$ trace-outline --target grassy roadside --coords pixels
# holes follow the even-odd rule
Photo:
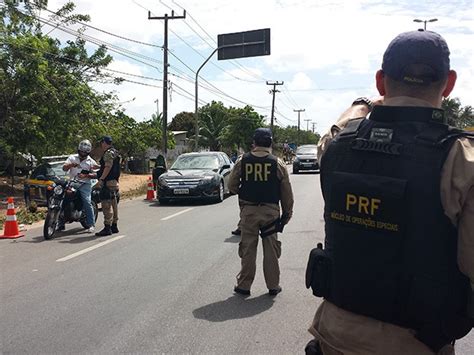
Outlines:
[[[40,208],[34,212],[29,211],[26,207],[16,208],[16,215],[18,224],[31,224],[44,219],[46,215],[47,209],[45,208]],[[3,229],[6,217],[6,214],[0,214],[0,230]]]
[[[47,212],[47,208],[39,208],[33,212],[25,207],[16,208],[16,215],[18,224],[23,224],[28,225],[39,221],[44,220]],[[147,184],[146,182],[133,189],[127,191],[121,192],[121,200],[130,199],[134,198],[139,196],[146,195],[147,191]],[[0,230],[2,230],[5,222],[6,217],[6,213],[0,213]]]

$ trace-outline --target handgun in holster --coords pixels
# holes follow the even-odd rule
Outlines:
[[[316,248],[312,249],[310,253],[306,270],[306,275],[305,279],[306,283],[306,288],[312,288],[312,292],[314,296],[319,297],[326,297],[329,295],[330,285],[331,261],[325,250],[322,247],[322,243],[318,243]]]
[[[282,233],[285,225],[287,224],[289,220],[289,216],[287,213],[283,213],[282,216],[277,218],[277,219],[270,223],[260,228],[260,234],[261,238],[264,238],[277,233]]]

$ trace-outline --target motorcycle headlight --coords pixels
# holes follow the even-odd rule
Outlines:
[[[59,195],[61,195],[62,194],[64,190],[62,186],[60,185],[58,185],[54,187],[54,194]]]

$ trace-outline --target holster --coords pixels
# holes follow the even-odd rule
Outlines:
[[[113,192],[104,184],[105,185],[101,187],[100,192],[100,199],[103,200],[111,200],[113,196]]]
[[[283,227],[280,222],[280,218],[277,218],[276,220],[260,228],[260,235],[262,239],[276,233],[281,232],[283,231]]]
[[[306,286],[308,289],[311,287],[313,295],[317,297],[328,297],[330,289],[331,261],[329,257],[323,248],[321,243],[318,243],[317,248],[312,249],[310,253],[306,270]]]
[[[278,218],[274,221],[260,228],[260,236],[263,238],[276,233],[282,233],[284,229],[284,226],[288,223],[289,219],[289,215],[287,213],[283,213],[281,217]]]

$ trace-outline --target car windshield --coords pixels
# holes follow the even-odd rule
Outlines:
[[[183,155],[178,157],[178,158],[172,166],[170,170],[180,170],[195,169],[199,169],[210,170],[219,168],[219,164],[217,156],[211,155]]]
[[[301,148],[297,150],[296,154],[299,155],[316,155],[317,153],[317,149],[315,148],[309,147],[307,148]]]
[[[60,177],[60,178],[65,176],[66,174],[67,173],[62,170],[63,162],[55,162],[53,163],[48,163],[39,165],[32,173],[31,178],[36,178],[40,175],[42,175],[46,177],[51,177],[55,176]]]

